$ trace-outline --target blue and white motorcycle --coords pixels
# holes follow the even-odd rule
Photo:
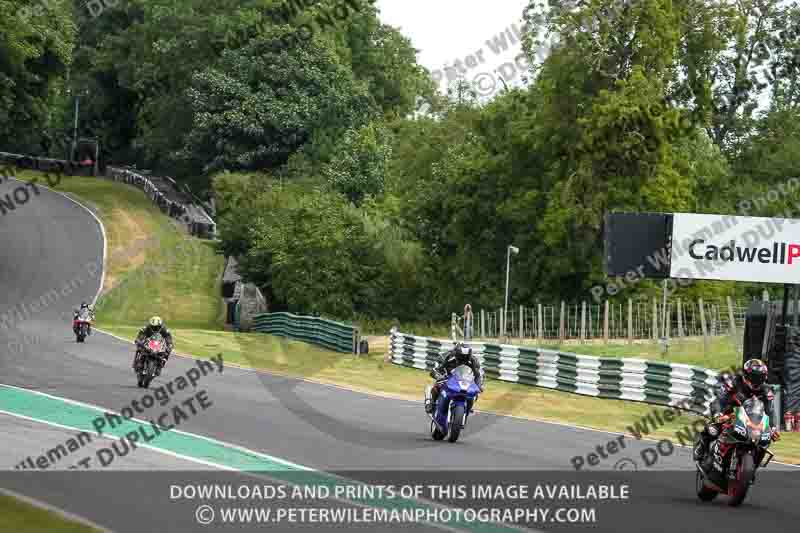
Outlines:
[[[478,396],[480,389],[476,383],[472,369],[466,365],[460,365],[454,369],[448,377],[442,382],[437,400],[432,414],[427,414],[431,420],[431,435],[433,439],[439,441],[447,437],[448,441],[452,443],[457,441],[461,432],[466,425],[469,414]]]

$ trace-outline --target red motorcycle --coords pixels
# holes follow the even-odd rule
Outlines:
[[[92,322],[91,312],[87,309],[81,309],[77,317],[73,321],[73,330],[76,336],[76,341],[80,343],[85,342],[85,338],[89,335]]]
[[[138,386],[142,388],[148,388],[150,383],[156,375],[162,359],[166,356],[167,345],[165,340],[160,334],[156,333],[144,342],[138,350],[137,368],[136,369]]]

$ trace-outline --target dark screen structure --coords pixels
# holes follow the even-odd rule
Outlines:
[[[654,255],[659,253],[669,258],[671,242],[672,214],[660,213],[607,213],[605,220],[605,268],[607,276],[612,277],[625,276],[629,271],[638,272],[642,278],[664,279],[670,277],[669,261],[661,262],[653,260]]]

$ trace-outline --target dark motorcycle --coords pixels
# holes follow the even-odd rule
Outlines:
[[[90,312],[86,309],[82,309],[73,321],[73,330],[76,336],[76,341],[80,343],[85,342],[85,338],[88,336],[92,320]]]
[[[156,375],[162,359],[166,356],[166,343],[163,337],[158,333],[145,340],[138,350],[138,359],[137,370],[138,386],[142,388],[147,388]]]
[[[773,458],[773,454],[767,449],[772,442],[768,416],[765,411],[763,402],[756,397],[752,397],[736,408],[734,413],[724,418],[719,437],[712,443],[706,456],[701,462],[697,462],[696,485],[698,498],[703,501],[711,501],[719,494],[729,495],[728,505],[739,506],[744,501],[750,486],[754,483],[756,469],[766,467]]]

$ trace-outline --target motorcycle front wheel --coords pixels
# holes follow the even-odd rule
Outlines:
[[[142,388],[149,388],[149,385],[155,376],[155,365],[157,364],[153,358],[149,358],[146,363],[144,373],[142,377]]]
[[[706,486],[704,482],[705,477],[699,469],[696,472],[696,487],[697,495],[700,500],[704,502],[708,502],[713,500],[718,496],[719,492]]]
[[[733,490],[729,501],[729,505],[735,507],[741,505],[747,494],[750,485],[752,481],[755,470],[753,456],[751,452],[747,452],[742,454],[737,465],[736,478],[732,480],[733,486]]]
[[[431,422],[431,435],[434,440],[439,441],[443,440],[445,436],[445,433],[441,432],[437,426],[432,420]]]
[[[461,431],[465,413],[465,405],[457,405],[453,407],[451,414],[451,421],[449,431],[449,436],[448,441],[452,443],[456,442],[458,440]]]

